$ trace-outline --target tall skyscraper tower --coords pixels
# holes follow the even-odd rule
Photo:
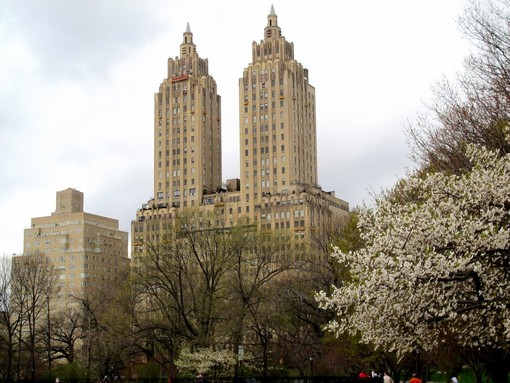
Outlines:
[[[308,83],[308,71],[294,57],[294,45],[283,38],[274,9],[271,5],[262,41],[252,43],[252,59],[239,81],[240,179],[229,180],[221,187],[221,146],[220,97],[216,92],[216,83],[208,73],[206,60],[198,56],[189,25],[185,31],[179,59],[168,59],[168,78],[164,80],[155,96],[154,143],[154,196],[137,211],[136,220],[132,222],[132,256],[142,255],[145,248],[173,238],[171,232],[175,218],[187,208],[195,207],[199,214],[215,214],[221,227],[233,226],[241,219],[247,218],[263,231],[282,230],[300,240],[307,238],[326,224],[336,224],[347,217],[349,208],[348,203],[335,197],[333,192],[324,192],[318,184],[315,88]]]
[[[277,193],[289,194],[300,187],[317,187],[317,157],[315,97],[315,88],[308,83],[308,71],[294,57],[294,45],[285,39],[278,24],[278,18],[272,5],[264,32],[264,39],[258,43],[252,42],[252,61],[245,70],[239,82],[240,111],[241,181],[241,194],[246,200],[248,206],[256,204],[261,197]]]
[[[183,35],[183,41],[180,46],[180,56],[173,59],[169,57],[167,78],[163,80],[155,97],[154,142],[154,195],[156,204],[176,207],[199,206],[204,193],[212,193],[221,187],[221,98],[217,93],[216,82],[208,72],[208,61],[198,56],[189,25]]]

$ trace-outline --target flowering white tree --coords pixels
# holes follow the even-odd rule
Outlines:
[[[179,357],[175,362],[181,373],[204,374],[209,374],[213,372],[216,374],[230,376],[232,373],[237,362],[237,356],[232,351],[226,350],[214,350],[210,348],[202,348],[193,352],[183,349]]]
[[[366,247],[358,251],[347,253],[337,251],[334,255],[338,261],[349,268],[352,279],[335,288],[329,297],[324,291],[316,295],[321,307],[336,310],[337,318],[328,324],[328,329],[338,334],[343,332],[360,333],[362,341],[388,351],[395,351],[399,354],[422,349],[433,350],[448,338],[454,337],[463,346],[479,350],[488,374],[497,382],[506,382],[508,375],[510,340],[510,155],[501,155],[481,147],[470,146],[467,152],[473,166],[460,175],[449,175],[442,173],[431,173],[424,176],[412,176],[402,181],[395,189],[377,198],[375,209],[365,209],[360,212],[359,224]]]

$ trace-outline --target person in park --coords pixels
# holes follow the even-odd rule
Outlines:
[[[384,372],[383,381],[383,383],[393,383],[393,380],[390,375],[386,372]]]
[[[422,380],[419,378],[418,378],[416,373],[413,373],[411,379],[410,378],[409,383],[422,383]]]
[[[456,376],[452,376],[451,381],[451,383],[459,383],[457,378]]]

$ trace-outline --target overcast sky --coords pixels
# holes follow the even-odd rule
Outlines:
[[[270,8],[273,3],[284,37],[294,43],[296,60],[309,70],[309,81],[316,88],[319,180],[322,188],[349,202],[351,207],[373,203],[372,193],[390,187],[412,167],[404,130],[407,123],[414,121],[431,97],[431,86],[443,76],[453,79],[470,47],[458,29],[458,18],[467,4],[467,0],[349,0],[327,1],[275,0],[271,1],[201,0],[176,1],[166,0],[1,0],[0,10],[0,254],[22,253],[23,249],[23,229],[30,226],[30,218],[49,215],[55,210],[55,191],[73,187],[85,193],[85,211],[118,219],[121,229],[128,231],[137,209],[153,195],[153,96],[166,74],[167,58],[178,56],[186,25],[189,21],[199,56],[209,59],[209,72],[216,80],[222,104],[223,179],[239,178],[238,80],[251,59],[251,43],[262,39]]]

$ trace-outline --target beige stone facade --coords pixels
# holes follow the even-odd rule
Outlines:
[[[216,215],[222,217],[224,226],[234,225],[242,218],[247,218],[256,223],[260,230],[280,230],[293,233],[295,238],[304,239],[326,222],[339,221],[347,217],[349,209],[348,203],[335,197],[334,192],[324,192],[318,184],[315,89],[309,82],[308,71],[294,57],[294,45],[286,40],[282,34],[274,8],[271,7],[262,41],[252,43],[252,60],[244,70],[239,82],[240,178],[221,184],[221,150],[220,97],[216,92],[216,83],[207,71],[207,61],[197,55],[189,25],[185,31],[179,59],[169,59],[168,74],[155,98],[155,120],[154,197],[139,209],[132,224],[132,256],[142,254],[145,245],[158,243],[164,240],[176,217],[186,208],[193,207],[203,213],[215,211]]]
[[[317,156],[315,108],[315,89],[308,83],[308,70],[294,59],[294,46],[283,37],[272,7],[264,33],[264,38],[260,43],[252,42],[252,62],[244,69],[243,76],[239,81],[240,124],[241,192],[246,202],[246,213],[255,218],[253,207],[266,195],[287,194],[299,191],[304,187],[317,187]]]
[[[154,195],[156,204],[160,206],[167,205],[178,207],[199,206],[204,194],[215,192],[221,185],[221,99],[218,95],[215,82],[208,72],[208,61],[199,57],[193,40],[193,36],[188,25],[180,49],[180,57],[168,59],[168,67],[167,78],[163,80],[158,92],[155,96],[154,141]]]
[[[58,191],[56,195],[56,210],[50,216],[31,218],[31,227],[24,229],[24,256],[29,256],[33,254],[45,254],[59,271],[59,279],[61,290],[61,296],[65,296],[69,293],[80,293],[87,284],[102,281],[114,281],[118,280],[120,273],[128,269],[130,261],[128,254],[128,233],[120,230],[118,220],[84,212],[84,196],[82,192],[70,188],[65,190]]]

